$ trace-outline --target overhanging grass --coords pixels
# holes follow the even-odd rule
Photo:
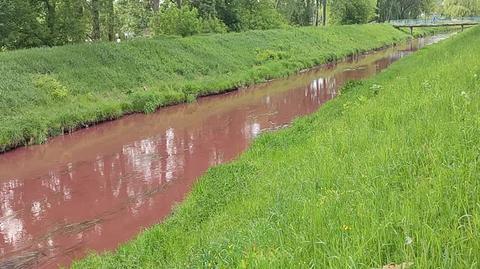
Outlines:
[[[375,78],[345,90],[341,96],[325,105],[316,114],[297,120],[290,129],[260,136],[246,153],[233,163],[211,169],[197,184],[187,199],[166,222],[148,230],[116,252],[101,256],[94,256],[75,264],[74,268],[338,268],[379,268],[388,263],[413,263],[413,268],[478,268],[480,260],[480,48],[480,28],[476,27],[439,44],[424,49],[398,62]]]
[[[106,43],[75,45],[53,48],[43,48],[0,53],[0,152],[19,146],[43,142],[49,137],[96,122],[115,118],[130,112],[151,112],[161,106],[193,100],[200,95],[215,93],[273,78],[285,76],[300,70],[343,57],[347,55],[380,47],[406,39],[407,35],[387,25],[359,25],[321,28],[308,27],[285,30],[257,31],[219,35],[196,36],[187,38],[163,37],[156,39],[140,39],[120,44]]]

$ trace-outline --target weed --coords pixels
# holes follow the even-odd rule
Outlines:
[[[54,100],[59,100],[63,99],[67,97],[69,92],[68,89],[59,82],[54,78],[48,75],[38,75],[34,80],[34,85],[39,89],[44,91],[50,95]]]

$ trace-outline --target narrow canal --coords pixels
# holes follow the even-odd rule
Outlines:
[[[336,96],[339,88],[347,81],[369,77],[388,67],[393,62],[424,46],[446,39],[446,34],[411,41],[406,44],[361,56],[352,57],[338,64],[329,64],[292,77],[225,94],[202,98],[195,103],[178,105],[162,109],[151,115],[132,115],[50,140],[47,144],[19,149],[0,155],[0,268],[55,268],[59,265],[68,266],[74,260],[84,257],[89,250],[98,251],[113,250],[119,245],[134,237],[143,229],[160,222],[170,213],[173,206],[182,201],[194,183],[209,167],[230,161],[246,149],[251,141],[262,132],[284,127],[297,117],[314,112],[324,103]]]

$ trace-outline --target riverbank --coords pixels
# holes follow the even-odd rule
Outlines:
[[[93,256],[76,264],[73,268],[165,268],[256,267],[275,268],[316,267],[339,268],[355,267],[378,268],[390,263],[412,265],[416,268],[468,268],[480,263],[476,250],[480,249],[479,166],[480,124],[480,47],[476,45],[480,36],[480,28],[476,27],[400,61],[373,79],[349,85],[341,96],[323,106],[316,114],[298,120],[291,128],[260,136],[248,151],[234,162],[211,169],[198,183],[188,198],[165,223],[153,227],[116,252],[101,256]]]
[[[358,25],[321,28],[310,27],[285,30],[257,31],[219,35],[196,36],[187,38],[167,37],[155,39],[140,39],[120,44],[102,43],[13,51],[0,54],[0,70],[2,76],[0,86],[0,152],[24,145],[43,143],[48,138],[102,121],[117,118],[125,114],[136,112],[153,112],[159,107],[193,100],[199,96],[216,93],[284,76],[327,62],[342,58],[349,55],[382,47],[405,40],[409,36],[388,25]]]

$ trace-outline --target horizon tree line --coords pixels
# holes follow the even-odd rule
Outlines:
[[[480,0],[0,0],[0,50],[46,46],[53,46],[99,40],[109,41],[134,36],[169,34],[184,36],[201,33],[218,33],[256,29],[267,29],[297,26],[336,24],[357,24],[375,21],[382,22],[397,19],[417,18],[422,14],[435,13],[458,17],[480,14]]]

